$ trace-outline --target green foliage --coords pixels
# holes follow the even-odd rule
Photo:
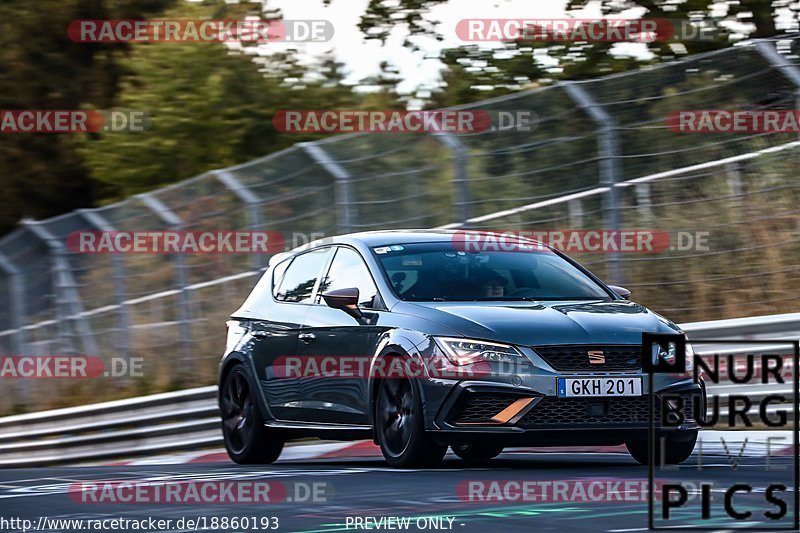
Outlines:
[[[518,41],[506,42],[499,48],[470,44],[443,51],[441,59],[447,67],[441,89],[430,99],[434,106],[475,101],[500,94],[533,87],[556,80],[582,80],[637,68],[687,55],[728,47],[740,39],[774,36],[788,29],[796,29],[800,3],[789,0],[745,0],[723,4],[714,0],[689,0],[678,2],[671,0],[602,0],[600,4],[602,15],[609,18],[618,18],[629,9],[639,12],[643,18],[672,20],[679,27],[682,22],[690,21],[699,27],[706,28],[710,39],[675,39],[665,42],[654,42],[646,44],[652,59],[614,53],[615,43]],[[597,3],[593,0],[570,0],[567,6],[567,15],[582,19],[579,11]],[[795,28],[778,28],[775,23],[779,16],[794,21]],[[734,22],[737,28],[735,32],[729,28]]]
[[[344,83],[343,65],[325,54],[314,63],[301,63],[295,50],[260,56],[253,47],[228,47],[218,44],[153,43],[134,46],[126,60],[130,73],[123,78],[118,105],[125,109],[146,111],[152,118],[152,129],[143,133],[112,133],[84,143],[82,151],[93,176],[112,187],[113,193],[104,200],[114,200],[181,180],[214,169],[241,163],[317,137],[309,134],[287,134],[276,131],[271,122],[279,110],[296,109],[339,108],[343,109],[400,107],[395,90],[397,76],[388,64],[382,65],[382,74],[361,84],[371,86],[373,92],[360,94]],[[167,15],[171,18],[231,17],[225,13],[209,12],[209,6],[182,4]]]
[[[84,18],[139,18],[155,14],[172,4],[175,0],[122,1],[86,0],[3,0],[0,4],[0,109],[77,109],[87,105],[100,108],[113,105],[125,66],[120,62],[128,47],[118,44],[76,44],[67,39],[66,28],[72,20]],[[83,161],[77,152],[75,136],[45,134],[3,135],[0,151],[0,232],[8,231],[24,216],[42,218],[89,205],[103,192],[89,177]]]
[[[391,32],[398,26],[402,26],[407,30],[407,34],[404,45],[415,49],[415,45],[408,37],[418,35],[436,35],[435,21],[430,21],[425,15],[434,6],[445,2],[448,0],[397,0],[393,1],[381,0],[370,0],[359,24],[359,28],[367,38],[378,39],[385,42]],[[330,4],[333,0],[325,0],[325,4]],[[342,2],[347,0],[338,0]]]
[[[313,63],[302,62],[296,49],[264,56],[253,45],[231,46],[214,43],[79,44],[69,41],[65,29],[72,20],[148,18],[175,19],[240,19],[250,14],[268,18],[279,14],[265,9],[261,2],[228,3],[224,0],[187,3],[183,0],[45,0],[37,3],[15,0],[0,2],[0,109],[124,109],[149,113],[151,129],[142,133],[98,133],[83,135],[30,134],[5,136],[0,146],[0,189],[0,232],[9,231],[21,217],[45,218],[78,208],[103,204],[200,174],[209,170],[240,163],[316,137],[308,134],[278,134],[271,122],[276,112],[283,109],[350,108],[402,108],[395,90],[399,77],[387,62],[379,75],[360,84],[369,90],[356,92],[344,82],[343,65],[326,54]]]

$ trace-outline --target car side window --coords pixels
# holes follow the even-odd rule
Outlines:
[[[280,286],[287,268],[291,264],[292,260],[291,259],[287,259],[275,266],[273,270],[272,277],[272,293],[274,298],[278,299],[278,289]]]
[[[320,284],[319,294],[328,291],[354,287],[359,289],[359,307],[374,308],[377,290],[370,273],[360,254],[352,249],[340,246],[337,250],[327,275]],[[321,295],[316,301],[321,302]]]
[[[299,303],[310,303],[314,287],[318,277],[327,260],[329,249],[324,249],[304,253],[295,257],[287,267],[278,288],[274,294],[276,301]]]

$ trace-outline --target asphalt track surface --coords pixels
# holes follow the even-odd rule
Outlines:
[[[164,519],[227,517],[278,517],[280,531],[311,532],[348,531],[384,531],[384,527],[356,528],[347,517],[410,517],[409,530],[493,531],[607,531],[622,533],[647,530],[648,503],[637,501],[568,501],[548,502],[470,501],[459,488],[474,480],[554,481],[559,480],[647,481],[648,470],[621,453],[517,453],[504,455],[473,468],[449,453],[442,467],[434,470],[398,470],[389,468],[379,457],[283,461],[259,467],[241,466],[226,462],[137,466],[83,466],[0,470],[0,517],[29,518],[36,525],[41,517],[83,519],[107,518]],[[768,527],[791,527],[793,508],[791,453],[771,458],[768,471],[763,457],[744,457],[736,469],[730,467],[739,451],[733,449],[730,456],[703,457],[703,470],[698,470],[695,455],[677,470],[656,472],[656,480],[713,481],[712,520],[700,520],[699,498],[693,498],[683,511],[676,512],[668,523],[657,518],[656,526],[690,524],[722,530],[744,529],[761,531]],[[293,484],[324,483],[327,491],[324,502],[283,501],[265,504],[78,503],[67,492],[74,482],[98,480],[183,480],[267,480],[284,484],[291,495]],[[790,490],[782,496],[788,503],[788,513],[784,520],[773,522],[763,518],[763,513],[776,507],[764,502],[764,488],[772,481],[784,483]],[[734,500],[738,510],[753,510],[751,519],[737,522],[724,514],[722,491],[735,482],[748,482],[755,487],[752,495],[738,494]],[[443,519],[443,529],[427,526],[417,518],[452,517],[452,525]],[[195,531],[174,527],[150,531]],[[239,527],[216,531],[256,531]],[[23,531],[6,525],[1,531]],[[53,528],[38,531],[73,531]]]

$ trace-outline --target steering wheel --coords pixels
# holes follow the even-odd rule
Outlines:
[[[537,297],[536,289],[528,287],[523,287],[512,292],[507,296],[514,297],[529,298],[533,298]]]

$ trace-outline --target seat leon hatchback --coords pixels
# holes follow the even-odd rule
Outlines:
[[[643,371],[642,333],[684,335],[677,325],[629,299],[626,289],[609,286],[562,253],[535,241],[520,238],[511,246],[497,246],[493,234],[479,234],[477,245],[462,232],[406,230],[360,233],[324,239],[275,256],[247,299],[228,321],[227,345],[219,369],[219,401],[225,445],[231,458],[238,463],[270,463],[278,458],[287,440],[311,437],[341,440],[373,439],[390,465],[401,467],[437,465],[449,447],[466,462],[492,459],[509,446],[625,445],[639,463],[648,462],[649,381]],[[699,431],[691,405],[705,405],[705,388],[691,377],[689,364],[679,372],[653,375],[653,394],[679,397],[683,416],[672,427],[658,426],[657,448],[663,461],[676,464],[690,457]]]

